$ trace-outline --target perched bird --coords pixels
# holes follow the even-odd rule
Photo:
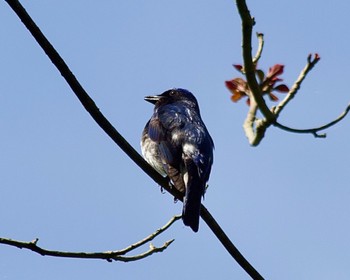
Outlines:
[[[155,105],[153,114],[151,118],[147,123],[142,134],[141,145],[142,153],[146,161],[157,170],[160,174],[168,176],[174,184],[175,188],[184,194],[182,217],[184,224],[191,227],[193,231],[197,232],[199,227],[199,219],[200,215],[201,199],[205,192],[207,180],[208,181],[213,161],[213,155],[214,143],[206,127],[201,118],[198,104],[196,99],[192,93],[184,89],[177,88],[168,90],[159,95],[153,96],[146,96],[145,100]]]

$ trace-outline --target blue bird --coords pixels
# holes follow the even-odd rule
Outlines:
[[[151,118],[147,123],[142,134],[141,145],[142,153],[146,161],[161,174],[170,178],[176,189],[184,194],[182,217],[184,224],[191,227],[194,232],[198,232],[200,215],[201,199],[205,192],[207,182],[209,178],[213,161],[213,155],[214,143],[206,127],[201,118],[198,104],[196,99],[192,93],[184,89],[177,88],[168,90],[159,95],[153,96],[146,96],[145,100],[155,105],[154,112]]]

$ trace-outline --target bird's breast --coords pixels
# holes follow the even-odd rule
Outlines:
[[[144,159],[159,173],[165,177],[166,173],[164,169],[164,166],[160,157],[159,151],[159,147],[158,143],[155,142],[148,138],[144,138],[141,144],[141,148]]]

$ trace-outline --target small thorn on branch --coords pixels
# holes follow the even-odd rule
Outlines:
[[[36,246],[39,240],[39,238],[36,238],[29,243],[32,244]]]

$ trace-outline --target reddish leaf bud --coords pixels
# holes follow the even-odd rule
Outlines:
[[[284,69],[284,65],[279,64],[275,64],[274,66],[270,68],[268,74],[267,73],[267,78],[273,78],[277,76],[282,74]]]
[[[233,64],[233,67],[237,70],[241,72],[243,68],[243,66],[238,64]]]

